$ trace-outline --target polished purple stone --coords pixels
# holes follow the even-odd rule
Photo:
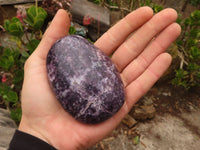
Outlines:
[[[99,123],[109,118],[115,114],[122,106],[124,102],[124,87],[118,72],[115,66],[111,61],[109,57],[107,56],[96,47],[87,40],[79,36],[75,35],[68,35],[59,40],[53,45],[48,54],[47,59],[47,69],[49,81],[52,88],[57,98],[65,110],[69,113],[76,119],[80,121],[85,123],[92,124]]]

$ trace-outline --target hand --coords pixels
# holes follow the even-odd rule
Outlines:
[[[56,40],[66,35],[67,35],[70,23],[67,13],[63,10],[59,10],[53,20],[50,26],[45,33],[42,40],[37,48],[27,61],[25,65],[25,74],[22,92],[22,118],[20,123],[19,130],[33,135],[45,141],[58,149],[62,150],[67,149],[72,150],[88,148],[103,138],[115,128],[129,111],[133,105],[142,96],[146,93],[161,76],[171,63],[171,56],[164,52],[169,46],[179,35],[181,31],[179,24],[174,23],[177,17],[177,13],[172,9],[166,9],[153,16],[152,8],[142,7],[132,12],[114,26],[101,37],[95,44],[99,48],[108,55],[114,53],[111,58],[118,68],[124,84],[126,95],[125,103],[118,113],[106,121],[102,123],[94,125],[89,125],[81,123],[72,118],[60,105],[50,87],[48,82],[46,66],[46,57],[49,50]]]

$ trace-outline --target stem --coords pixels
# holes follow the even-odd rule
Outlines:
[[[185,10],[187,5],[189,1],[190,0],[186,0],[182,7],[181,11],[184,11]]]
[[[35,1],[36,5],[35,3],[37,9],[38,7],[38,0]]]
[[[141,7],[141,2],[142,1],[138,0],[138,6]]]
[[[19,37],[20,40],[22,44],[26,46],[27,44],[23,41],[21,37]]]
[[[105,3],[104,5],[108,8],[111,9],[118,9],[119,11],[119,7],[120,6],[111,6]],[[122,8],[122,6],[120,9],[123,10],[128,11],[126,12],[130,12],[132,11],[126,8]]]
[[[120,0],[118,0],[116,1],[119,8],[120,10],[121,6]],[[122,2],[122,1],[121,0],[121,2]]]
[[[29,41],[27,42],[30,42],[30,40],[27,33],[27,29],[25,32],[26,39]]]
[[[6,108],[10,113],[10,108],[9,104],[11,104],[9,102],[5,101]]]
[[[38,15],[38,0],[35,1],[36,5],[35,3],[36,7],[36,15]]]
[[[100,6],[104,6],[105,0],[102,0]]]
[[[4,30],[2,31],[5,32],[6,31],[4,27],[1,25],[0,24],[0,29]]]
[[[132,12],[133,10],[134,4],[134,0],[131,0],[131,3],[130,8]]]

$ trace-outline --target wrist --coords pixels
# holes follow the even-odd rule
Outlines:
[[[9,150],[23,150],[32,149],[30,150],[42,149],[47,150],[45,149],[52,150],[57,150],[54,147],[45,142],[38,138],[27,133],[21,132],[23,131],[16,130],[11,141],[9,145]]]
[[[38,138],[43,141],[51,145],[50,141],[49,141],[47,137],[46,139],[46,136],[41,133],[39,129],[35,128],[31,125],[28,123],[27,124],[23,117],[22,118],[19,125],[18,130],[31,135],[37,138]]]

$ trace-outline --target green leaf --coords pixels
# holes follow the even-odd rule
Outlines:
[[[188,39],[187,43],[187,47],[192,48],[190,47],[194,47],[198,44],[198,40],[196,39],[191,38],[189,39]]]
[[[16,23],[21,21],[17,18],[17,17],[13,17],[11,20],[12,23]]]
[[[184,25],[187,26],[191,25],[191,19],[190,18],[186,18],[184,21]]]
[[[10,87],[0,82],[0,96],[3,96],[5,92],[6,93],[9,91]]]
[[[179,25],[180,23],[181,25],[182,19],[178,17],[176,21]]]
[[[12,49],[12,54],[15,61],[19,59],[20,53],[20,51],[17,47],[16,49]]]
[[[70,36],[71,35],[76,33],[76,31],[75,27],[71,26],[70,25],[69,32]]]
[[[11,112],[11,118],[17,122],[18,124],[20,122],[22,114],[22,109],[20,108],[15,108],[17,109],[12,109]]]
[[[18,18],[14,17],[13,17],[10,24],[7,26],[7,30],[9,34],[19,37],[22,37],[24,33],[24,31],[23,26]]]
[[[21,57],[19,61],[20,64],[23,65],[24,65],[28,57]]]
[[[163,7],[159,5],[154,4],[153,7],[154,12],[157,13],[161,11],[162,9],[163,11]]]
[[[199,35],[200,31],[199,29],[191,29],[190,33],[189,31],[189,35],[192,39],[192,37],[195,38],[197,37],[198,39],[198,33]]]
[[[24,21],[30,25],[34,30],[39,30],[42,26],[47,16],[47,12],[43,9],[44,8],[38,7],[33,6],[29,8],[27,12],[27,19],[25,20]]]
[[[7,101],[14,103],[17,103],[18,101],[18,97],[17,93],[11,90],[6,94],[7,96]]]
[[[14,84],[16,85],[22,83],[23,82],[24,72],[21,68],[21,70],[17,69],[15,71],[14,69],[13,83]]]
[[[190,53],[190,57],[192,60],[196,60],[200,59],[200,49],[199,49],[196,47],[192,47],[189,53]]]
[[[179,85],[177,84],[181,81],[177,78],[173,78],[175,79],[172,79],[172,84],[175,85]]]
[[[198,72],[197,75],[198,80],[200,80],[200,72]]]
[[[13,68],[14,63],[14,59],[12,55],[12,51],[8,48],[4,50],[2,55],[0,57],[0,68],[2,68],[6,70],[9,70],[12,66]]]
[[[145,3],[146,6],[150,6],[151,2],[150,0],[146,0]]]
[[[182,69],[178,69],[180,70],[176,70],[176,76],[175,74],[176,78],[182,79],[186,78],[184,77],[188,75],[188,72]]]
[[[191,18],[194,20],[199,21],[200,19],[200,10],[195,10],[195,11],[191,13]]]
[[[137,136],[133,139],[133,144],[135,145],[139,144],[140,140],[140,138],[141,137]]]
[[[90,1],[96,4],[100,4],[101,2],[101,0],[87,0]]]
[[[195,63],[189,63],[187,67],[188,70],[193,71],[193,72],[198,70],[200,67],[200,66]]]
[[[32,40],[27,44],[27,48],[29,49],[30,53],[31,53],[36,49],[40,42],[39,40],[34,39]]]
[[[10,21],[9,20],[5,20],[4,23],[4,25],[3,25],[5,29],[9,32],[8,29],[9,31],[8,27],[9,29]]]
[[[29,54],[25,51],[24,50],[21,54],[24,58],[28,58],[29,56]]]
[[[4,51],[2,56],[4,56],[8,57],[12,55],[12,50],[10,48],[6,48]]]
[[[14,60],[12,56],[8,56],[10,57],[5,58],[7,57],[0,57],[0,68],[2,68],[6,70],[8,70],[13,67],[14,63]]]
[[[34,24],[34,19],[36,15],[36,9],[38,9],[34,6],[33,6],[29,8],[27,12],[27,18],[28,16],[27,20],[33,23],[31,24]]]
[[[187,63],[184,64],[183,69],[179,69],[175,71],[175,76],[173,80],[172,81],[173,84],[180,86],[182,86],[187,89],[191,88],[193,86],[200,85],[199,77],[200,67],[200,49],[199,45],[200,35],[200,10],[195,10],[195,11],[191,13],[190,17],[186,18],[179,22],[182,27],[183,32],[182,33],[178,40],[177,39],[176,43],[178,47],[178,51],[180,51],[183,55],[184,59]],[[200,3],[200,0],[191,0],[191,1],[195,2],[199,1]]]
[[[200,4],[200,0],[190,0],[189,3],[194,6],[196,6]]]
[[[0,96],[3,96],[3,98],[6,102],[7,101],[14,103],[14,104],[18,102],[18,96],[16,92],[12,91],[12,89],[8,86],[5,84],[0,83]]]

